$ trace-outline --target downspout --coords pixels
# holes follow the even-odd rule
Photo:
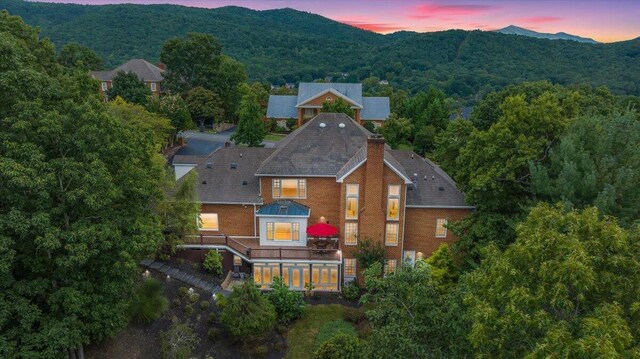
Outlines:
[[[404,200],[403,209],[403,216],[402,220],[403,224],[403,229],[402,233],[403,233],[402,237],[401,252],[401,263],[403,262],[404,258],[404,245],[405,235],[406,225],[405,227],[406,221],[406,211],[407,191],[407,185],[405,184]]]
[[[254,237],[257,237],[257,225],[256,208],[256,204],[253,204],[253,210],[254,222]]]

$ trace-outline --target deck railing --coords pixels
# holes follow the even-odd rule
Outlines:
[[[329,248],[331,249],[320,249],[305,247],[298,248],[290,247],[277,247],[271,248],[264,246],[259,246],[259,242],[258,238],[240,238],[236,239],[228,236],[202,235],[196,236],[190,236],[185,238],[185,244],[216,245],[228,247],[244,255],[249,259],[268,259],[291,260],[340,260],[340,253],[339,249]],[[240,241],[252,240],[256,242],[254,246],[248,245]]]

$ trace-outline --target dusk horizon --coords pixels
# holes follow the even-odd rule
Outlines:
[[[142,5],[165,4],[204,8],[217,8],[227,6],[237,6],[257,10],[268,10],[286,8],[291,8],[316,14],[362,29],[384,34],[400,31],[431,32],[455,29],[492,31],[512,25],[543,33],[555,33],[562,32],[593,39],[600,42],[615,42],[635,39],[640,36],[640,22],[635,21],[636,14],[640,13],[640,2],[626,1],[564,1],[548,2],[551,6],[540,6],[540,1],[509,2],[496,0],[470,1],[423,1],[411,0],[400,3],[391,1],[361,1],[353,0],[341,1],[331,0],[322,2],[281,0],[266,1],[210,0],[130,0],[126,1],[108,0],[39,0],[33,2],[70,3],[88,5],[100,5],[129,3]],[[339,6],[327,6],[328,3],[334,4]]]

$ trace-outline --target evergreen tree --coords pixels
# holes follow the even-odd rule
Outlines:
[[[243,94],[238,112],[239,122],[235,132],[230,139],[237,144],[245,144],[251,147],[260,147],[267,133],[265,124],[262,120],[262,112],[256,96],[246,84],[242,86]]]

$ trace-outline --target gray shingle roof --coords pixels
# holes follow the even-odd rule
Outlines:
[[[206,157],[207,156],[189,155],[174,155],[173,158],[172,163],[173,165],[180,164],[198,164],[203,161]]]
[[[407,206],[440,207],[454,207],[465,206],[464,194],[458,190],[455,183],[443,170],[430,160],[421,157],[411,151],[399,150],[391,150],[393,156],[404,168],[412,180],[415,179],[415,184],[411,190],[407,189]]]
[[[297,118],[297,109],[295,108],[297,100],[297,96],[291,96],[271,95],[269,98],[266,117],[269,118],[284,119],[293,118]]]
[[[142,59],[132,59],[110,71],[95,71],[91,74],[96,78],[103,81],[110,81],[121,71],[134,73],[141,79],[148,82],[161,82],[163,79],[163,75],[164,71],[156,66]]]
[[[257,211],[257,215],[270,216],[309,216],[310,212],[310,208],[299,203],[294,201],[286,200],[282,200],[276,201],[263,206]]]
[[[361,119],[366,120],[385,120],[389,117],[390,111],[390,101],[388,97],[364,97],[362,102],[363,108],[361,114]]]
[[[333,89],[356,102],[357,104],[361,105],[363,104],[362,91],[362,83],[308,83],[300,82],[297,99],[297,105],[307,101],[320,93],[329,89]]]
[[[302,126],[277,144],[277,149],[260,167],[255,174],[259,175],[292,176],[335,176],[344,166],[362,147],[366,147],[366,142],[369,132],[354,122],[351,118],[344,114],[332,113],[321,113]],[[340,122],[344,124],[344,128],[339,127]],[[321,123],[325,123],[325,127],[320,127]]]
[[[354,156],[350,158],[348,162],[340,169],[336,175],[336,179],[340,182],[346,176],[359,167],[366,161],[367,157],[367,147],[363,146]],[[391,153],[391,148],[385,144],[384,157],[385,162],[394,169],[395,169],[400,176],[404,178],[405,182],[410,180],[409,175],[401,164],[395,159]]]
[[[197,166],[198,180],[196,187],[201,203],[234,203],[261,204],[262,200],[259,196],[259,177],[254,175],[260,164],[275,150],[270,148],[223,147],[213,153]],[[236,164],[236,168],[232,168],[232,164]]]

